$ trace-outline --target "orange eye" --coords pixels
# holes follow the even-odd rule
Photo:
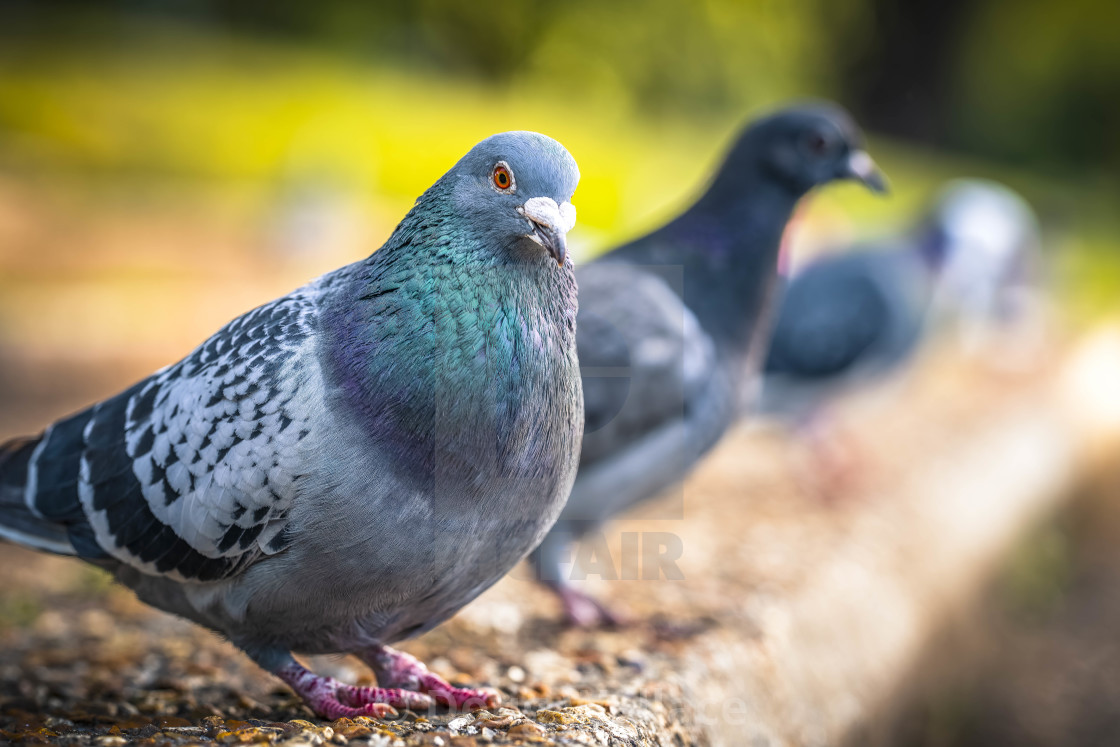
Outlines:
[[[494,168],[492,174],[492,181],[495,187],[500,191],[509,191],[512,189],[514,182],[512,173],[508,167],[504,162],[499,162]]]

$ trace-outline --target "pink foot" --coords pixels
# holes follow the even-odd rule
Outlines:
[[[808,474],[803,477],[806,490],[824,504],[834,506],[844,503],[846,499],[856,494],[865,481],[867,460],[857,441],[834,422],[818,419],[810,424],[804,433],[803,440],[809,456]]]
[[[432,698],[422,693],[405,690],[376,687],[359,687],[348,685],[333,678],[316,675],[293,661],[275,673],[294,690],[320,716],[326,719],[333,720],[343,717],[369,716],[379,718],[396,715],[398,708],[417,710],[426,710],[433,705]]]
[[[382,646],[369,652],[364,658],[374,671],[380,684],[400,688],[404,692],[414,691],[434,700],[445,703],[451,708],[457,710],[472,710],[482,708],[496,708],[501,702],[499,693],[483,690],[454,687],[445,680],[429,671],[425,665],[413,656],[386,646]]]
[[[570,587],[560,586],[555,589],[560,598],[563,606],[566,621],[570,626],[587,629],[603,627],[623,627],[629,623],[626,617],[612,610],[603,603],[585,593]]]

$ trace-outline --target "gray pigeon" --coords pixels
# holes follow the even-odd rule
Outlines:
[[[790,281],[781,300],[766,361],[759,409],[761,414],[786,420],[801,428],[813,425],[820,408],[852,384],[864,381],[894,367],[910,357],[922,335],[935,277],[932,267],[921,254],[903,245],[855,250],[818,259],[799,271]]]
[[[585,395],[586,423],[577,481],[559,522],[533,557],[540,578],[561,597],[569,623],[590,625],[617,620],[606,606],[574,587],[561,566],[572,559],[574,542],[596,531],[607,519],[681,481],[740,413],[739,393],[756,372],[759,348],[765,341],[783,231],[798,201],[814,187],[839,179],[857,179],[878,192],[886,185],[863,146],[860,131],[844,111],[828,104],[791,107],[752,123],[741,133],[707,191],[686,212],[656,231],[608,253],[577,271],[581,301],[577,339]]]
[[[109,569],[143,601],[218,631],[291,686],[323,718],[389,714],[394,707],[425,708],[440,699],[455,707],[494,701],[495,694],[452,687],[409,656],[385,645],[432,629],[499,579],[537,544],[557,517],[574,481],[582,422],[582,399],[575,345],[576,287],[564,237],[576,218],[570,200],[580,174],[564,147],[537,133],[512,131],[483,140],[420,197],[382,249],[234,320],[181,361],[32,437],[0,446],[0,536],[31,547],[80,557]],[[355,687],[311,673],[289,652],[357,654],[375,670],[380,687]]]
[[[1039,221],[1029,203],[1021,196],[1006,186],[996,182],[975,178],[953,180],[942,188],[926,221],[924,232],[930,242],[939,240],[946,246],[944,266],[939,273],[932,311],[935,319],[956,325],[962,345],[972,351],[990,350],[991,344],[1011,332],[1038,334],[1030,325],[1041,321],[1037,315],[1046,304],[1045,274]]]
[[[936,315],[971,324],[993,322],[1010,313],[1035,264],[1038,245],[1037,225],[1030,207],[1010,190],[990,182],[967,180],[949,183],[920,224],[908,234],[887,242],[827,256],[810,263],[792,278],[780,304],[765,367],[761,407],[764,414],[775,415],[802,427],[818,425],[826,403],[851,389],[900,368],[911,359]]]

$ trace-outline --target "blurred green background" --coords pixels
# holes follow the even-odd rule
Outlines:
[[[0,344],[57,356],[107,350],[170,359],[245,307],[378,246],[416,196],[475,142],[494,131],[521,128],[547,132],[568,146],[582,167],[574,244],[586,257],[663,220],[700,188],[734,130],[752,115],[791,99],[828,96],[848,106],[871,134],[872,150],[892,178],[894,195],[877,201],[851,186],[826,190],[815,199],[797,239],[825,244],[902,229],[945,178],[992,176],[1023,192],[1041,213],[1067,306],[1076,319],[1106,311],[1120,282],[1120,137],[1120,4],[1107,0],[1044,1],[730,0],[623,2],[351,2],[124,0],[102,3],[2,0],[0,4]]]

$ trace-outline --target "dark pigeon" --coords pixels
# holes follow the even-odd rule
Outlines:
[[[604,605],[576,590],[561,568],[573,555],[573,543],[597,530],[607,519],[679,482],[717,441],[741,410],[740,393],[755,373],[766,337],[783,231],[798,201],[814,187],[840,179],[857,179],[877,191],[886,186],[863,146],[862,134],[844,111],[829,104],[795,106],[754,122],[742,131],[705,193],[686,212],[654,232],[603,255],[577,272],[581,302],[578,330],[578,346],[585,393],[586,425],[577,480],[561,519],[534,556],[540,578],[561,596],[569,621],[586,626],[615,619]]]
[[[389,644],[431,629],[489,587],[536,546],[558,515],[574,481],[583,411],[575,342],[576,286],[564,239],[575,220],[570,200],[580,175],[572,158],[557,142],[533,132],[499,134],[481,142],[419,198],[382,249],[234,320],[182,360],[109,399],[49,426],[41,435],[0,446],[0,537],[39,549],[81,557],[107,568],[144,601],[218,631],[291,686],[323,718],[384,715],[396,708],[424,709],[439,699],[457,707],[494,701],[493,694],[453,687]],[[354,687],[312,673],[296,662],[290,652],[357,654],[375,669],[380,687]]]
[[[1013,315],[1037,268],[1038,234],[1033,212],[1019,196],[997,184],[975,180],[962,180],[948,185],[913,232],[890,241],[855,248],[810,262],[792,278],[781,301],[766,362],[761,411],[803,427],[821,421],[821,409],[841,394],[899,369],[912,359],[928,330],[940,321],[959,323],[966,332],[975,325],[997,324]]]
[[[792,278],[781,300],[765,364],[760,413],[795,421],[811,419],[817,407],[851,381],[860,381],[909,358],[920,338],[933,288],[931,269],[919,254],[897,247],[879,247],[822,258],[810,264]]]

